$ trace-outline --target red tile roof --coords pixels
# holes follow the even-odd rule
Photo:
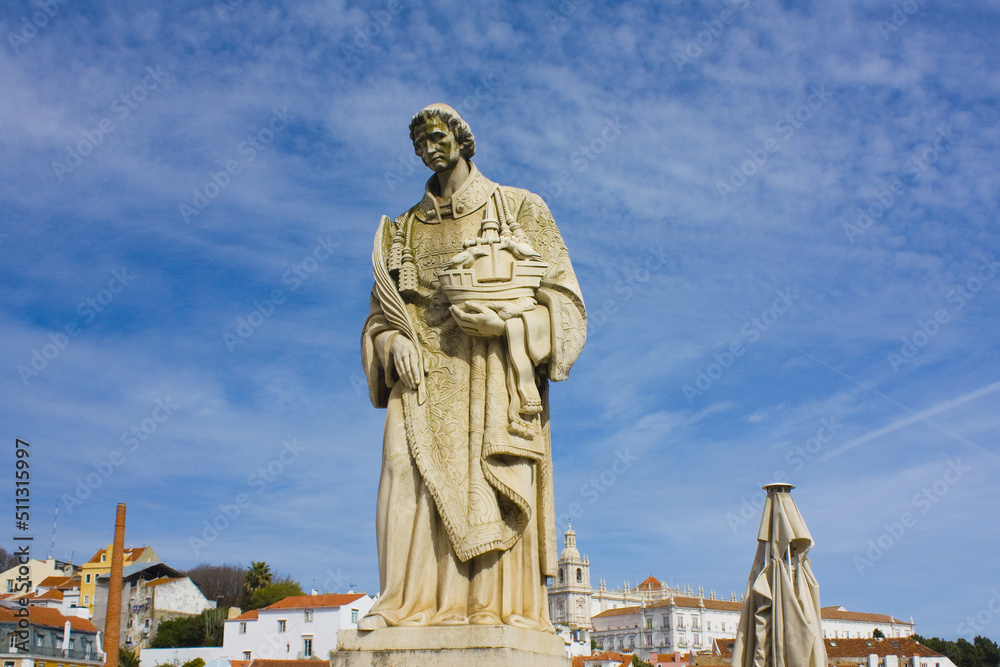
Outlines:
[[[663,588],[661,582],[651,575],[642,582],[636,587],[640,590],[659,590]]]
[[[632,663],[632,654],[622,654],[610,651],[606,651],[589,656],[580,656],[573,658],[572,663],[573,667],[585,667],[585,663],[589,661],[608,660],[616,660],[620,661],[620,667],[626,667]]]
[[[887,655],[894,655],[905,657],[916,655],[923,657],[941,657],[941,654],[934,651],[913,639],[907,638],[868,639],[864,638],[838,639],[826,639],[828,657],[833,658],[864,657],[873,654],[883,657]]]
[[[0,600],[18,601],[23,598],[32,604],[36,601],[41,600],[63,600],[63,595],[61,591],[51,590],[39,595],[31,593],[26,594],[22,592],[0,594]]]
[[[255,659],[250,663],[249,667],[316,667],[317,664],[326,664],[328,663],[317,658],[315,659],[285,659],[281,660],[277,659]],[[236,663],[231,662],[231,665]]]
[[[883,614],[879,614],[847,611],[840,606],[821,607],[821,617],[826,619],[837,620],[858,621],[880,623],[888,623],[899,620]]]
[[[287,597],[263,609],[265,610],[286,609],[295,609],[318,608],[324,607],[328,608],[345,606],[365,596],[363,594],[351,593],[347,594],[305,595]]]
[[[258,620],[258,610],[251,610],[244,613],[236,617],[231,619],[227,619],[227,622],[232,621],[239,621]]]
[[[600,618],[634,614],[638,612],[639,606],[631,606],[629,607],[622,607],[614,609],[608,609],[594,616],[594,618]]]
[[[57,576],[48,576],[38,584],[39,587],[54,588],[71,588],[78,587],[80,583],[80,577],[65,576],[63,577]]]
[[[917,655],[924,657],[941,657],[941,654],[934,651],[916,641],[911,638],[888,638],[882,639],[866,638],[832,639],[826,638],[825,642],[828,659],[843,659],[856,658],[861,660],[872,654],[882,657],[889,655],[894,655],[902,657],[910,657]],[[714,640],[716,654],[726,658],[731,657],[734,638],[718,638]]]
[[[29,621],[38,625],[62,629],[68,620],[73,630],[91,632],[97,632],[97,628],[89,620],[74,616],[63,616],[57,609],[35,606],[28,606]],[[11,623],[18,622],[14,610],[0,606],[0,622]]]

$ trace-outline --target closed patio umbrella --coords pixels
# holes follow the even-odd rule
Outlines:
[[[731,663],[732,667],[827,667],[827,657],[822,636],[818,582],[812,572],[807,553],[814,542],[790,494],[793,485],[773,482],[763,487],[767,493],[758,535],[758,544],[744,599]]]

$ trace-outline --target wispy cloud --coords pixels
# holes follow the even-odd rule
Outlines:
[[[995,406],[1000,350],[996,337],[1000,281],[970,282],[999,246],[996,195],[1000,81],[999,6],[927,3],[891,31],[893,3],[873,1],[811,5],[766,0],[610,5],[581,1],[458,6],[447,2],[153,2],[141,6],[72,0],[31,30],[38,3],[18,2],[0,12],[0,145],[0,369],[0,418],[6,437],[32,441],[40,471],[33,490],[41,515],[65,494],[91,493],[60,520],[57,554],[78,557],[108,543],[115,502],[129,503],[129,540],[147,540],[174,566],[265,559],[302,580],[377,587],[373,524],[383,424],[362,386],[357,337],[369,305],[371,240],[379,215],[402,213],[419,198],[427,174],[408,143],[408,118],[425,104],[443,100],[460,109],[476,133],[479,169],[494,180],[542,193],[560,226],[591,313],[588,343],[569,380],[551,387],[557,509],[580,502],[587,511],[573,522],[596,578],[637,581],[646,575],[741,591],[754,545],[725,520],[779,471],[792,476],[817,543],[820,584],[847,608],[916,617],[922,634],[948,634],[990,598],[976,592],[996,584],[999,534],[963,528],[992,525],[990,479],[1000,422]],[[912,495],[941,476],[942,461],[962,457],[977,465],[887,557],[877,585],[860,580],[845,555],[911,508]],[[304,450],[201,554],[188,544],[293,438]],[[941,576],[927,569],[928,544],[949,544],[964,560],[930,605],[911,575]],[[906,364],[890,364],[906,343],[923,343]],[[824,418],[838,425],[835,437],[813,443]],[[780,314],[774,300],[788,288],[797,298]]]

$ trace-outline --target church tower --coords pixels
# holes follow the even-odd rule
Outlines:
[[[566,625],[572,628],[591,628],[591,595],[589,559],[585,556],[581,557],[576,545],[576,535],[570,524],[564,535],[564,547],[558,560],[558,573],[549,586],[548,595],[550,616],[552,623]]]

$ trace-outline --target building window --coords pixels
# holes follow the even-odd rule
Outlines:
[[[307,658],[312,657],[312,646],[313,640],[311,637],[303,638],[303,656]]]
[[[90,596],[89,595],[85,595],[84,598],[84,603],[85,605],[89,605],[90,600]]]
[[[682,613],[677,615],[676,625],[677,629],[684,629],[684,622]]]
[[[576,579],[577,583],[582,583],[582,570],[581,568],[577,568],[576,573]]]
[[[89,573],[85,575],[85,583],[90,584],[91,582],[91,576],[93,576]]]
[[[239,625],[239,633],[242,634],[246,634],[247,627],[247,623],[245,622],[240,622]]]
[[[692,616],[692,629],[695,630],[699,630],[700,628],[700,617],[696,615]]]
[[[698,633],[694,633],[693,636],[693,646],[696,647],[700,646],[700,634]]]
[[[285,632],[286,630],[286,620],[282,619],[278,621],[278,632]]]
[[[4,663],[4,667],[14,667],[15,663],[12,661],[5,661]]]
[[[562,584],[564,583],[564,572],[560,567],[559,574],[559,583]]]
[[[313,620],[313,610],[311,609],[306,609],[308,610],[304,610],[304,621],[307,622],[312,622]]]
[[[359,613],[357,609],[352,609],[351,612],[351,622],[353,623],[357,623],[358,619],[358,613]]]
[[[101,557],[101,562],[106,562],[106,554],[102,554]]]
[[[244,661],[250,661],[251,659],[251,651],[244,651],[243,653],[243,657]]]

